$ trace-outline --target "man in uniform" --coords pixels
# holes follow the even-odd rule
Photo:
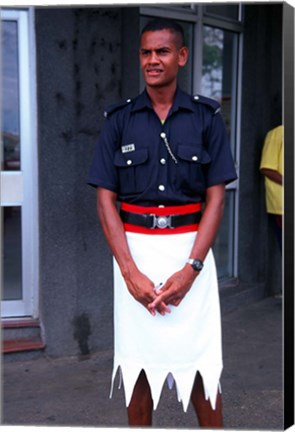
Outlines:
[[[111,107],[106,112],[106,120],[98,141],[88,181],[90,185],[97,187],[97,210],[106,238],[114,256],[114,284],[115,296],[114,315],[115,337],[113,383],[118,369],[123,380],[130,427],[152,425],[152,410],[157,408],[163,384],[166,378],[170,387],[175,383],[178,396],[185,412],[191,399],[201,427],[222,427],[221,395],[219,381],[222,368],[220,309],[215,265],[211,249],[223,214],[225,184],[237,178],[218,102],[201,96],[192,97],[180,90],[177,81],[178,70],[186,64],[188,55],[181,26],[170,20],[154,20],[146,25],[141,34],[139,55],[146,88],[137,98]],[[116,208],[120,202],[120,213]]]

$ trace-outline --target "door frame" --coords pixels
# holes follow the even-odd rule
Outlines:
[[[1,171],[1,184],[2,194],[1,207],[10,206],[21,206],[22,210],[21,224],[22,230],[22,286],[23,298],[19,300],[1,300],[1,318],[8,318],[29,316],[35,318],[39,316],[39,229],[38,206],[38,160],[37,137],[37,105],[36,82],[36,54],[34,24],[34,7],[23,10],[9,9],[1,9],[0,14],[1,20],[9,20],[16,21],[18,25],[18,50],[19,72],[20,135],[21,171]],[[3,230],[3,214],[1,210],[1,227]],[[15,184],[19,186],[17,192],[12,190]],[[3,273],[3,265],[0,272]]]

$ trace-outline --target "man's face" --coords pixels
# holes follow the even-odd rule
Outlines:
[[[188,52],[186,47],[180,47],[178,37],[168,29],[164,29],[159,31],[149,31],[142,34],[140,46],[140,63],[144,78],[147,86],[154,87],[165,87],[175,83],[177,79],[178,68],[186,64]]]

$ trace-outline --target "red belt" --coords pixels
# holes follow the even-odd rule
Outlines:
[[[202,204],[200,203],[190,204],[177,206],[157,207],[145,207],[126,203],[122,203],[120,213],[123,223],[125,231],[147,234],[173,234],[197,231],[198,229],[201,213]]]

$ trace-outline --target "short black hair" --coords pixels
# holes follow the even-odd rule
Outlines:
[[[180,46],[180,48],[184,46],[185,46],[185,41],[184,32],[182,26],[175,21],[171,19],[165,18],[155,18],[147,23],[144,27],[141,32],[141,36],[146,32],[155,31],[166,30],[166,29],[179,36]]]

